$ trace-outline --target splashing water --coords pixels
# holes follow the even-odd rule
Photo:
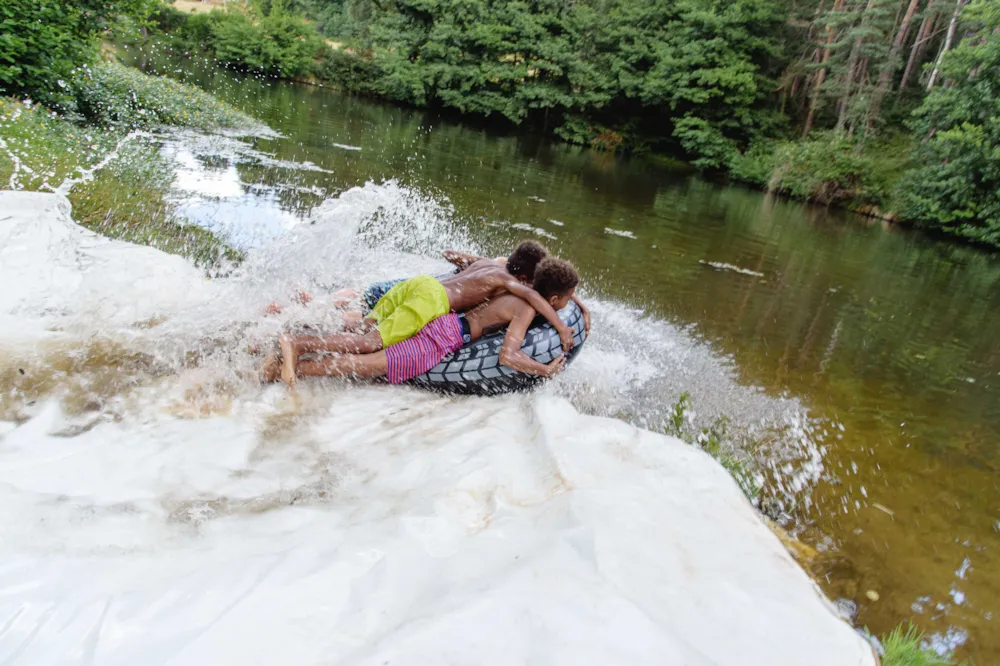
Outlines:
[[[96,173],[118,158],[122,149],[128,144],[142,137],[149,137],[149,133],[139,130],[135,130],[122,137],[104,157],[94,164],[88,167],[79,167],[75,176],[67,176],[53,191],[58,194],[67,195],[74,186],[91,181]]]
[[[184,129],[155,136],[133,132],[88,174],[112,160],[125,140],[156,140],[175,169],[173,197],[179,213],[249,250],[246,261],[227,278],[214,280],[177,310],[154,309],[122,329],[108,326],[105,316],[95,319],[105,324],[89,331],[101,304],[82,309],[59,327],[77,331],[82,339],[105,339],[126,357],[137,353],[144,361],[128,382],[114,382],[109,386],[130,390],[171,370],[197,377],[202,386],[184,391],[207,404],[227,404],[255,386],[255,371],[260,359],[246,349],[270,345],[282,329],[309,327],[315,330],[337,330],[342,314],[330,306],[328,295],[341,286],[360,288],[373,281],[424,272],[437,273],[449,270],[439,253],[449,247],[485,251],[465,230],[450,204],[397,182],[369,183],[323,199],[321,191],[295,185],[301,173],[323,172],[317,165],[280,159],[250,145],[248,135],[212,135]],[[769,397],[736,381],[733,364],[686,331],[620,303],[591,296],[582,290],[594,313],[594,335],[572,370],[545,390],[568,398],[585,413],[622,418],[647,429],[660,430],[676,395],[689,391],[698,411],[689,415],[693,431],[724,415],[732,421],[736,441],[748,442],[759,465],[758,480],[767,481],[768,513],[777,517],[794,504],[808,506],[810,489],[823,473],[821,431],[797,401]],[[311,190],[317,203],[306,214],[288,209],[273,194],[287,186]],[[272,185],[254,188],[240,178],[249,166],[269,169]],[[308,307],[293,303],[288,296],[304,288],[317,297]],[[261,317],[263,307],[274,300],[287,305],[280,317]],[[12,393],[20,407],[44,397],[39,389],[22,394]],[[31,359],[34,374],[45,374],[46,359]],[[112,396],[94,395],[90,403],[102,403]],[[109,389],[108,383],[95,382],[95,392]],[[59,382],[40,382],[50,389]]]
[[[0,137],[0,148],[2,148],[12,163],[13,169],[8,182],[8,187],[12,190],[17,190],[21,189],[21,185],[19,177],[22,172],[31,175],[35,175],[35,171],[27,165],[23,163],[19,156],[12,150],[6,140]],[[51,188],[46,181],[41,186]]]
[[[757,449],[777,502],[802,501],[823,468],[813,424],[802,406],[737,384],[731,363],[683,330],[620,303],[582,293],[594,310],[593,336],[572,368],[536,394],[489,399],[444,397],[398,387],[356,385],[346,380],[303,381],[298,395],[258,384],[256,346],[266,349],[283,329],[337,330],[343,315],[329,304],[332,290],[385,278],[448,270],[439,253],[447,247],[484,251],[447,202],[395,181],[365,184],[321,199],[303,215],[271,195],[312,168],[238,146],[240,139],[185,133],[160,136],[164,153],[176,166],[173,196],[190,217],[248,248],[246,260],[224,277],[209,279],[183,259],[104,239],[66,222],[66,204],[46,198],[31,228],[1,228],[0,277],[26,286],[0,295],[0,515],[6,527],[0,588],[17,608],[0,603],[0,615],[24,659],[43,664],[53,655],[139,654],[140,645],[103,636],[158,636],[158,658],[210,664],[222,654],[310,663],[336,658],[375,664],[406,654],[439,661],[443,644],[460,662],[484,650],[482,626],[498,627],[564,663],[663,663],[797,662],[803,653],[815,651],[814,663],[868,663],[868,648],[821,603],[811,584],[749,510],[725,472],[692,447],[586,414],[618,417],[657,431],[677,390],[690,390],[699,409],[696,424],[726,412],[747,435],[771,437]],[[270,189],[249,186],[240,166],[263,163],[286,176]],[[198,176],[206,160],[215,164],[216,184]],[[263,307],[275,299],[285,305],[279,316],[263,316]],[[288,297],[303,288],[316,296],[307,306]],[[541,634],[523,627],[525,613],[536,618]],[[728,538],[740,540],[739,553],[717,546]],[[688,610],[681,615],[669,610],[680,597]],[[318,616],[333,624],[314,632]],[[722,627],[729,640],[710,640]]]

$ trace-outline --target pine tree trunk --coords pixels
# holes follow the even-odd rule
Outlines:
[[[829,60],[831,53],[831,47],[836,35],[829,25],[826,28],[826,45],[824,49],[821,61],[821,67],[817,74],[806,120],[803,131],[803,138],[806,138],[811,130],[815,119],[815,115],[818,105],[821,89],[826,76],[826,64]],[[843,0],[835,0],[833,7],[831,11],[834,12],[840,11],[843,6]]]
[[[858,73],[855,79],[860,83],[858,84],[870,83],[870,78],[868,70],[869,58],[866,54],[861,60],[857,69]],[[856,130],[856,119],[852,119],[850,122],[847,138],[848,141],[852,141]]]
[[[808,92],[811,88],[816,73],[808,70],[808,63],[818,63],[821,59],[821,49],[817,46],[808,53],[804,53],[796,65],[802,64],[803,73],[796,73],[793,77],[789,96],[792,101],[796,102],[801,91],[806,102],[808,102]],[[816,21],[822,16],[825,0],[820,0],[810,23],[806,37],[806,43],[813,43],[816,27]]]
[[[855,41],[850,54],[846,74],[846,79],[844,85],[844,93],[839,104],[838,118],[835,128],[835,133],[840,135],[844,130],[855,73],[857,66],[862,42],[862,38],[858,37]],[[861,21],[862,27],[867,21],[868,14],[872,9],[875,0],[868,0],[865,12],[862,16]]]
[[[944,56],[950,50],[957,27],[958,19],[966,0],[956,0],[956,6],[952,16],[946,36],[945,42],[937,58],[927,86],[927,92],[932,89],[937,79]]]
[[[897,60],[904,44],[911,24],[919,4],[919,0],[910,0],[908,7],[898,29],[886,63],[879,75],[877,86],[873,96],[866,123],[866,133],[871,131],[881,111],[881,105],[895,71]]]
[[[898,90],[900,94],[905,90],[916,65],[925,50],[934,26],[936,19],[936,14],[930,12],[929,6],[927,12],[922,21],[916,39],[913,44]],[[932,2],[932,0],[928,0],[928,5]]]

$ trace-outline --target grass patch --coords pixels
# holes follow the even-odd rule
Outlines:
[[[756,503],[762,489],[761,477],[756,473],[751,448],[742,443],[733,441],[728,434],[729,419],[724,416],[719,418],[708,427],[699,431],[692,428],[688,418],[692,405],[690,395],[686,392],[681,394],[670,410],[662,431],[700,448],[710,455],[731,475],[750,502]]]
[[[129,143],[122,146],[117,157],[94,175],[93,179],[76,184],[68,195],[73,207],[73,218],[81,225],[109,237],[152,247],[191,258],[197,265],[212,266],[239,261],[243,256],[210,232],[176,218],[166,198],[170,188],[170,167],[155,146],[143,143]],[[38,105],[28,104],[0,97],[0,182],[6,188],[33,191],[54,191],[68,178],[77,177],[109,155],[125,136],[120,132],[71,122]]]
[[[933,650],[925,645],[923,635],[913,624],[909,624],[905,627],[901,624],[881,640],[884,651],[882,658],[882,666],[952,666],[956,663],[949,658],[940,656]]]
[[[74,220],[83,226],[108,237],[152,247],[168,253],[186,256],[198,265],[213,267],[242,260],[242,254],[228,246],[211,232],[192,224],[187,224],[173,215],[173,207],[166,199],[170,186],[170,169],[166,160],[155,147],[147,144],[128,144],[121,149],[119,157],[95,175],[94,179],[77,185],[70,193]]]
[[[166,77],[147,75],[131,67],[108,62],[79,70],[80,76],[72,83],[78,111],[88,122],[131,130],[160,125],[168,125],[210,129],[223,127],[241,129],[257,128],[261,125],[249,116],[196,87],[178,82]]]
[[[80,126],[67,121],[40,105],[23,103],[9,98],[0,97],[0,186],[15,189],[54,191],[64,179],[96,164],[114,148],[120,137],[97,128]]]

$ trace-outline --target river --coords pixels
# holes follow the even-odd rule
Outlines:
[[[281,136],[252,138],[187,136],[163,139],[163,150],[178,166],[176,185],[180,213],[245,248],[264,246],[323,206],[364,208],[372,247],[430,255],[449,244],[502,254],[516,238],[537,238],[581,269],[584,295],[595,304],[594,339],[561,384],[578,409],[659,429],[681,393],[688,392],[698,427],[725,415],[769,476],[761,507],[811,548],[802,563],[856,624],[881,634],[911,616],[937,647],[985,664],[1000,661],[1000,511],[1000,263],[992,255],[851,214],[792,202],[739,187],[708,183],[680,165],[639,158],[622,158],[346,96],[328,89],[237,76],[213,67],[188,63],[171,74],[198,84],[264,121]],[[388,266],[382,273],[404,272],[409,266]],[[323,255],[309,255],[303,262],[323,262]],[[333,287],[313,279],[308,288]]]

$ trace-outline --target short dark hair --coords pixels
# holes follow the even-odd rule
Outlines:
[[[534,286],[535,290],[545,298],[565,294],[578,285],[579,281],[579,276],[574,266],[569,262],[556,258],[549,257],[539,263],[535,271]]]
[[[507,272],[516,277],[523,277],[529,280],[534,279],[537,265],[548,255],[547,249],[539,243],[528,240],[520,243],[509,257],[506,264]]]

